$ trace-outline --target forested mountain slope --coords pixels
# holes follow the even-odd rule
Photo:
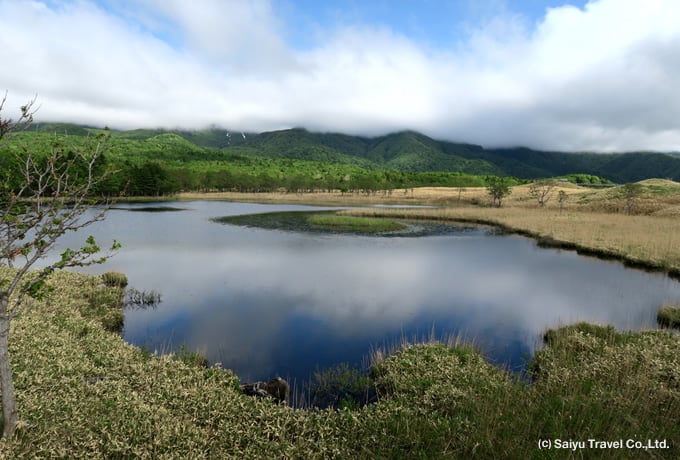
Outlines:
[[[541,151],[521,147],[513,148],[486,149],[477,145],[435,140],[417,132],[405,131],[372,138],[334,133],[315,133],[299,128],[259,133],[251,133],[212,128],[207,130],[189,131],[145,130],[113,131],[113,136],[120,144],[121,156],[133,159],[141,157],[177,161],[210,160],[217,161],[248,157],[301,160],[351,165],[370,170],[385,170],[403,172],[457,172],[475,175],[504,175],[527,179],[559,176],[578,173],[595,175],[620,183],[652,178],[666,178],[680,181],[680,155],[674,154],[637,152],[612,154],[596,153],[572,153]],[[32,131],[83,136],[97,130],[88,127],[59,123],[35,124]]]

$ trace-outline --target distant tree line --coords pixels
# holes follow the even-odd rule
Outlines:
[[[140,133],[142,140],[129,137],[112,136],[112,149],[98,159],[95,168],[100,171],[106,168],[115,171],[92,188],[92,193],[104,196],[163,196],[185,191],[229,191],[259,193],[265,192],[306,193],[331,190],[343,193],[371,195],[381,193],[388,195],[397,189],[409,190],[416,187],[431,186],[462,188],[467,187],[493,187],[494,193],[490,193],[496,206],[501,205],[508,186],[526,182],[526,180],[512,178],[495,181],[492,176],[446,171],[429,172],[373,168],[355,164],[340,163],[336,161],[312,161],[293,158],[276,158],[254,155],[244,148],[231,153],[201,148],[174,134],[162,134],[147,138],[150,133]],[[81,136],[67,136],[39,132],[21,133],[5,148],[15,152],[31,144],[38,160],[40,155],[48,158],[48,153],[65,141],[75,149],[84,147],[92,136],[86,132]],[[10,173],[14,156],[0,150],[0,178],[6,188],[15,189],[18,185],[17,178]],[[591,174],[572,174],[562,177],[572,182],[583,184],[599,184],[607,181]],[[84,171],[85,165],[75,164],[74,169]],[[74,161],[78,161],[73,153]]]
[[[438,186],[461,187],[484,186],[486,180],[482,177],[450,172],[435,172],[417,173],[382,171],[365,171],[353,174],[333,174],[321,175],[313,171],[306,171],[282,173],[269,171],[265,168],[252,167],[249,171],[233,170],[226,167],[204,170],[198,170],[187,167],[169,165],[154,160],[136,164],[127,161],[109,166],[116,172],[97,185],[95,192],[100,195],[109,196],[162,196],[188,191],[208,192],[213,191],[229,191],[255,193],[273,192],[277,191],[297,194],[321,191],[338,191],[342,193],[370,195],[380,193],[391,194],[394,189],[406,189],[423,186]]]

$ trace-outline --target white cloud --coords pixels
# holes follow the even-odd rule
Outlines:
[[[505,10],[475,30],[454,49],[432,49],[384,26],[344,26],[321,33],[316,47],[300,52],[285,43],[286,29],[296,25],[283,23],[270,1],[181,1],[139,0],[131,6],[111,0],[106,10],[86,1],[65,2],[49,7],[39,1],[0,0],[0,88],[10,91],[9,104],[17,107],[37,92],[40,105],[39,119],[62,120],[125,128],[155,126],[196,128],[214,124],[234,129],[255,131],[300,126],[317,130],[376,135],[400,129],[415,129],[439,138],[475,142],[488,146],[525,145],[540,148],[579,150],[680,150],[680,91],[680,2],[669,0],[593,0],[582,9],[568,6],[549,9],[542,20],[533,25],[520,15]]]
[[[209,60],[212,64],[234,73],[258,71],[278,71],[295,65],[294,59],[281,37],[283,26],[276,18],[268,1],[262,0],[234,0],[226,2],[222,0],[203,0],[199,2],[189,2],[182,0],[138,0],[156,13],[161,22],[183,38],[186,45],[186,50]]]

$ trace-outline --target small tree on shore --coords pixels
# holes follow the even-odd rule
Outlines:
[[[564,190],[560,190],[558,194],[558,199],[560,214],[562,213],[564,206],[565,206],[568,199],[568,195]]]
[[[539,207],[544,207],[547,202],[549,201],[552,196],[556,183],[553,179],[544,179],[542,180],[536,181],[530,185],[530,195],[538,201]]]
[[[621,193],[625,201],[625,208],[626,214],[631,215],[635,212],[636,203],[638,199],[642,193],[642,186],[637,183],[625,183],[621,188]]]
[[[10,149],[5,141],[8,137],[29,126],[33,119],[35,99],[22,107],[17,122],[2,116],[6,94],[0,102],[0,172],[3,176],[0,187],[0,263],[14,269],[8,279],[0,280],[0,391],[2,395],[3,436],[13,436],[19,418],[15,397],[9,353],[10,323],[19,314],[44,295],[43,285],[47,277],[56,270],[68,267],[83,266],[104,262],[120,246],[114,241],[107,255],[100,255],[100,249],[91,235],[80,249],[64,249],[57,261],[37,270],[31,270],[36,263],[45,257],[62,235],[82,228],[104,218],[107,207],[94,208],[99,204],[89,196],[107,173],[99,173],[99,162],[106,145],[106,135],[93,138],[85,148],[79,151],[67,150],[55,143],[49,152],[35,152],[25,145],[18,149]]]
[[[511,194],[511,189],[510,187],[511,183],[510,178],[494,176],[488,176],[486,179],[486,186],[488,194],[492,197],[492,206],[502,208],[502,202],[505,197]]]

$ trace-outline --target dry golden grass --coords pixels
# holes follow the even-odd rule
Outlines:
[[[215,200],[264,203],[292,203],[322,205],[339,205],[391,203],[418,202],[412,195],[410,191],[394,190],[391,196],[383,192],[378,192],[369,196],[362,194],[342,193],[338,191],[329,192],[319,191],[312,193],[295,193],[277,192],[255,193],[227,192],[183,192],[174,197],[180,200]]]
[[[348,214],[422,219],[429,218],[441,220],[483,222],[500,224],[504,227],[563,242],[570,242],[586,248],[592,248],[627,256],[633,261],[648,262],[661,267],[680,269],[680,220],[676,218],[652,216],[631,216],[618,214],[576,211],[566,211],[562,213],[549,209],[510,207],[497,209],[486,208],[461,207],[456,208],[422,209],[375,209],[347,210]]]
[[[648,179],[637,182],[640,184],[643,185],[663,186],[668,187],[677,187],[680,191],[680,183],[671,180],[665,179]]]
[[[396,189],[390,192],[378,191],[369,195],[365,193],[342,193],[338,191],[319,191],[312,193],[293,193],[279,192],[257,193],[223,192],[184,192],[172,197],[181,200],[214,200],[237,201],[266,202],[286,202],[312,204],[407,204],[454,205],[489,204],[489,198],[485,187],[417,187],[406,189]],[[529,185],[513,187],[513,192],[507,199],[507,203],[535,205],[529,193]],[[548,204],[555,204],[558,191],[563,190],[571,196],[576,195],[593,194],[592,190],[568,183],[564,183],[555,188],[553,199]]]

